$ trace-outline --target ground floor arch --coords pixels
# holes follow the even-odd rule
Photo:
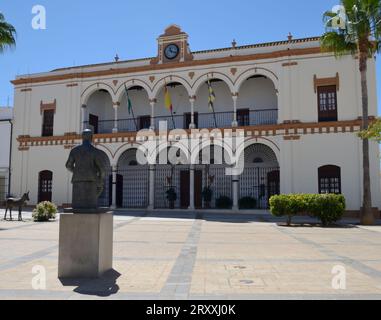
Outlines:
[[[136,157],[137,149],[127,149],[120,157],[118,161],[115,180],[116,200],[116,207],[123,208],[145,208],[148,206],[149,188],[149,167],[146,165],[140,165]]]
[[[239,195],[240,199],[248,197],[255,199],[257,209],[267,209],[269,206],[269,198],[273,195],[280,194],[280,173],[279,164],[275,152],[265,144],[257,143],[249,146],[245,149],[244,163],[245,163],[243,172],[239,179]]]

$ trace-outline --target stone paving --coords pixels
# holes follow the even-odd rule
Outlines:
[[[282,219],[276,219],[267,214],[249,214],[189,213],[185,212],[171,213],[118,212],[114,218],[114,270],[97,280],[80,280],[60,281],[57,277],[58,233],[59,222],[35,223],[30,220],[30,213],[24,213],[25,222],[0,221],[0,299],[196,299],[381,299],[381,225],[370,227],[360,227],[352,224],[355,220],[343,221],[338,227],[324,228],[311,224],[312,220],[305,218],[296,218],[297,222],[309,223],[303,226],[285,227]],[[336,266],[346,267],[346,290],[339,290],[332,288],[332,269]],[[33,273],[34,266],[42,266],[46,276],[46,290],[33,290],[37,273]],[[0,218],[5,212],[0,209]]]

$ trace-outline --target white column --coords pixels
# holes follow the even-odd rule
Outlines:
[[[117,191],[116,187],[117,185],[117,166],[113,165],[115,166],[112,166],[112,203],[111,207],[112,209],[116,209],[116,205]]]
[[[118,131],[118,110],[119,104],[118,102],[114,102],[113,104],[114,112],[114,127],[112,131],[113,133],[117,133]]]
[[[149,203],[148,210],[153,210],[154,208],[155,189],[155,165],[150,165],[149,168]]]
[[[237,107],[238,93],[232,93],[233,103],[233,116],[232,127],[238,127],[237,116]]]
[[[190,191],[189,195],[190,199],[190,204],[188,209],[191,210],[195,210],[195,203],[194,199],[195,195],[194,191],[195,187],[194,186],[195,169],[194,165],[191,165],[190,168]]]
[[[190,97],[189,102],[190,100],[191,108],[191,122],[189,128],[189,129],[195,129],[196,127],[194,116],[194,105],[196,97],[194,96],[192,97]],[[188,129],[188,128],[184,128],[187,129]]]
[[[157,101],[156,99],[150,99],[151,113],[151,121],[150,130],[155,130],[155,105]]]
[[[82,123],[80,127],[82,128],[82,131],[86,129],[86,125],[85,122],[89,120],[86,117],[86,111],[87,107],[84,103],[81,107],[81,113]]]

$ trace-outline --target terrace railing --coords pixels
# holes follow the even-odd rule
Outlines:
[[[264,110],[251,110],[243,116],[239,114],[237,118],[238,126],[252,126],[276,124],[278,121],[278,109],[268,109]],[[233,112],[218,112],[214,113],[199,113],[195,116],[196,128],[228,128],[232,127],[233,117]],[[167,121],[167,130],[180,129],[189,129],[189,116],[187,120],[186,115],[169,115],[167,116],[158,116],[154,118],[155,128],[159,130],[159,123],[162,121]],[[121,119],[117,120],[117,126],[118,132],[134,132],[145,128],[140,127],[140,122],[138,118],[134,119]],[[89,122],[84,122],[84,127],[93,129],[95,133],[111,133],[115,125],[115,120],[100,120],[95,127],[90,125]]]

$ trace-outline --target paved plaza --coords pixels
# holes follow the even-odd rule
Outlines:
[[[0,221],[0,299],[197,299],[381,299],[381,226],[361,227],[352,224],[356,220],[348,220],[335,227],[323,228],[313,224],[285,228],[283,219],[276,219],[265,213],[233,215],[209,212],[193,214],[185,212],[171,213],[117,212],[114,219],[114,270],[97,280],[57,280],[58,238],[59,221],[44,223],[33,223],[28,212],[24,214],[25,222]],[[340,290],[332,286],[333,270],[345,270],[346,290]],[[37,277],[46,273],[46,290],[33,290]],[[297,218],[297,222],[314,222],[306,218]],[[1,219],[5,210],[0,210]]]

